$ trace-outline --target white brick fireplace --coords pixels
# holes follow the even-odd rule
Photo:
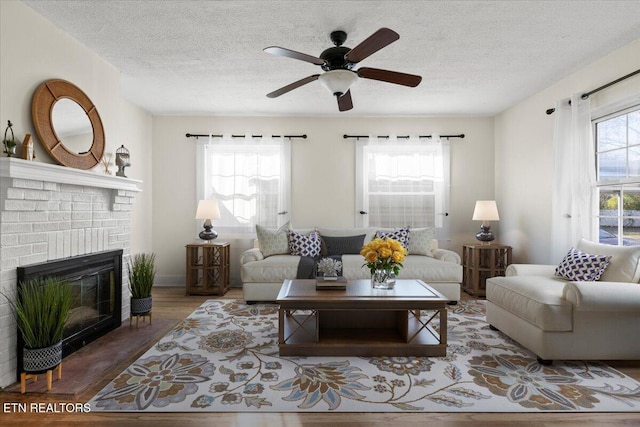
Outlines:
[[[5,157],[0,159],[0,293],[9,296],[15,296],[17,284],[17,267],[114,249],[123,249],[123,262],[125,266],[129,257],[131,217],[134,200],[142,185],[141,181],[43,163]],[[15,382],[16,365],[17,327],[11,310],[4,298],[0,297],[0,388]],[[122,291],[122,319],[129,318],[129,296],[127,270],[123,266]]]

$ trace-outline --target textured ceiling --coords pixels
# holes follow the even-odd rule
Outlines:
[[[494,115],[616,49],[640,37],[640,1],[277,1],[28,1],[23,2],[119,69],[122,74],[122,93],[125,98],[154,114],[205,115],[299,115],[303,116],[396,115]],[[361,62],[358,66],[375,67],[422,75],[423,81],[416,89],[361,78],[352,88],[354,109],[339,114],[334,97],[316,81],[275,99],[266,98],[267,93],[307,76],[321,72],[319,67],[305,62],[266,54],[262,48],[275,45],[316,56],[331,45],[328,34],[337,28],[346,31],[349,36],[344,46],[353,47],[380,27],[389,27],[400,34],[400,39]]]

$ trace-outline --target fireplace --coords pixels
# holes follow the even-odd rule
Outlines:
[[[73,299],[70,314],[64,329],[63,344],[63,358],[112,330],[120,326],[121,322],[122,276],[122,250],[115,250],[68,258],[18,268],[18,285],[29,280],[44,277],[55,277],[67,280],[72,288]],[[19,375],[22,370],[22,350],[23,344],[20,333],[18,333],[18,361],[17,371]]]

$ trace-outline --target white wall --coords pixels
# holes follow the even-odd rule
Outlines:
[[[451,139],[452,177],[450,223],[451,241],[440,244],[461,253],[462,244],[473,241],[479,225],[470,220],[476,199],[493,198],[494,169],[493,148],[494,139],[493,118],[486,117],[428,118],[419,117],[397,118],[360,118],[356,117],[322,118],[287,117],[185,117],[161,116],[153,118],[154,159],[153,164],[153,228],[154,240],[153,249],[158,255],[160,280],[166,283],[184,283],[185,265],[185,245],[197,239],[194,220],[196,205],[195,139],[185,137],[186,133],[281,134],[308,134],[307,140],[294,139],[292,143],[292,197],[291,222],[294,227],[322,226],[349,227],[354,226],[355,210],[355,144],[353,139],[343,139],[343,134],[411,134],[452,134],[465,133],[465,139]],[[239,251],[232,251],[232,270],[237,276]],[[219,240],[227,240],[228,236],[220,235]]]
[[[16,1],[0,1],[0,49],[2,53],[0,64],[0,128],[3,133],[8,120],[12,121],[16,139],[22,141],[27,132],[33,136],[37,161],[55,163],[48,155],[38,140],[33,127],[31,117],[31,100],[34,91],[40,83],[48,79],[57,78],[68,80],[83,90],[95,105],[102,119],[106,137],[106,153],[113,153],[122,143],[130,150],[132,166],[126,170],[127,177],[143,180],[143,191],[136,200],[132,224],[134,238],[131,245],[132,253],[152,250],[150,211],[152,193],[151,178],[151,117],[148,113],[124,100],[120,95],[120,74],[114,67],[39,15],[23,3]],[[103,171],[100,165],[95,168],[97,173]]]
[[[561,261],[550,259],[551,196],[553,173],[553,162],[552,153],[555,116],[545,114],[546,109],[554,107],[557,100],[568,98],[573,94],[587,92],[640,68],[640,39],[614,52],[573,74],[564,78],[551,86],[499,115],[495,120],[495,163],[496,195],[500,210],[500,237],[503,243],[513,246],[515,262],[554,263]],[[640,92],[640,76],[636,76],[592,96],[592,106],[597,107]]]

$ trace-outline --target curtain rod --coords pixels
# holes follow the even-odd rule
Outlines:
[[[344,139],[353,138],[357,139],[364,138],[369,138],[369,135],[350,135],[344,134],[343,137]],[[445,138],[465,138],[465,134],[459,134],[455,135],[440,135],[440,137]],[[411,137],[408,135],[398,135],[397,138],[400,139],[408,139]],[[390,135],[377,135],[377,138],[389,139]],[[432,135],[418,135],[418,138],[432,138]]]
[[[587,99],[591,95],[607,88],[618,83],[636,75],[640,73],[640,69],[637,70],[619,78],[608,83],[604,85],[592,90],[581,95],[581,99]],[[553,114],[555,112],[555,108],[550,108],[546,110],[546,114],[549,115]],[[570,100],[568,104],[571,104]]]
[[[186,133],[187,138],[193,137],[197,138],[202,137],[213,137],[222,138],[224,135],[194,134]],[[282,137],[287,138],[298,138],[307,139],[306,133],[301,135],[271,135],[271,137],[276,138]],[[245,138],[247,135],[231,135],[232,138]],[[251,135],[252,138],[260,138],[264,135]]]

